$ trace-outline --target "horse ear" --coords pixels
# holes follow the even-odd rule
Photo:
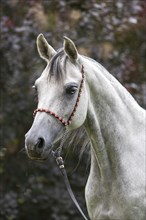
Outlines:
[[[47,41],[43,35],[44,34],[39,34],[37,38],[37,42],[36,40],[38,52],[41,58],[42,58],[48,62],[52,57],[53,56],[56,54],[56,51],[49,45]]]
[[[66,37],[64,37],[64,49],[69,58],[73,61],[76,61],[78,57],[78,52],[75,45],[72,40]]]

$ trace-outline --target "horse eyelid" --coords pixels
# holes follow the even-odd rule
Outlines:
[[[78,84],[74,83],[69,83],[65,85],[65,89],[71,88],[75,87],[73,88],[78,88]]]

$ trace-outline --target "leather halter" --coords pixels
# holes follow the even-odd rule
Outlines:
[[[85,77],[84,71],[84,67],[82,64],[82,79],[81,81],[79,90],[77,99],[73,110],[70,116],[67,121],[61,117],[57,114],[53,112],[49,109],[42,108],[38,108],[34,110],[33,114],[34,118],[36,114],[38,112],[44,112],[53,116],[57,119],[65,126],[67,126],[71,124],[72,122],[72,120],[77,109],[80,99],[82,91],[84,81]]]

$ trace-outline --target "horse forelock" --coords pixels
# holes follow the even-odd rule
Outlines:
[[[64,49],[59,49],[55,55],[56,56],[53,56],[49,64],[49,68],[48,77],[51,78],[51,76],[55,76],[54,77],[56,81],[60,81],[63,80],[64,77],[66,72],[66,65],[68,58],[69,57],[65,54]]]

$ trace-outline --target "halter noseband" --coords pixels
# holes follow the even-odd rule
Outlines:
[[[84,80],[85,78],[84,67],[82,64],[82,79],[81,81],[79,90],[78,95],[76,102],[76,103],[72,112],[68,120],[67,121],[61,117],[57,114],[48,109],[42,108],[36,108],[38,109],[34,110],[33,114],[34,118],[36,114],[38,112],[44,112],[55,117],[57,119],[65,126],[67,126],[71,124],[72,122],[72,120],[77,109],[80,99],[82,91]]]

